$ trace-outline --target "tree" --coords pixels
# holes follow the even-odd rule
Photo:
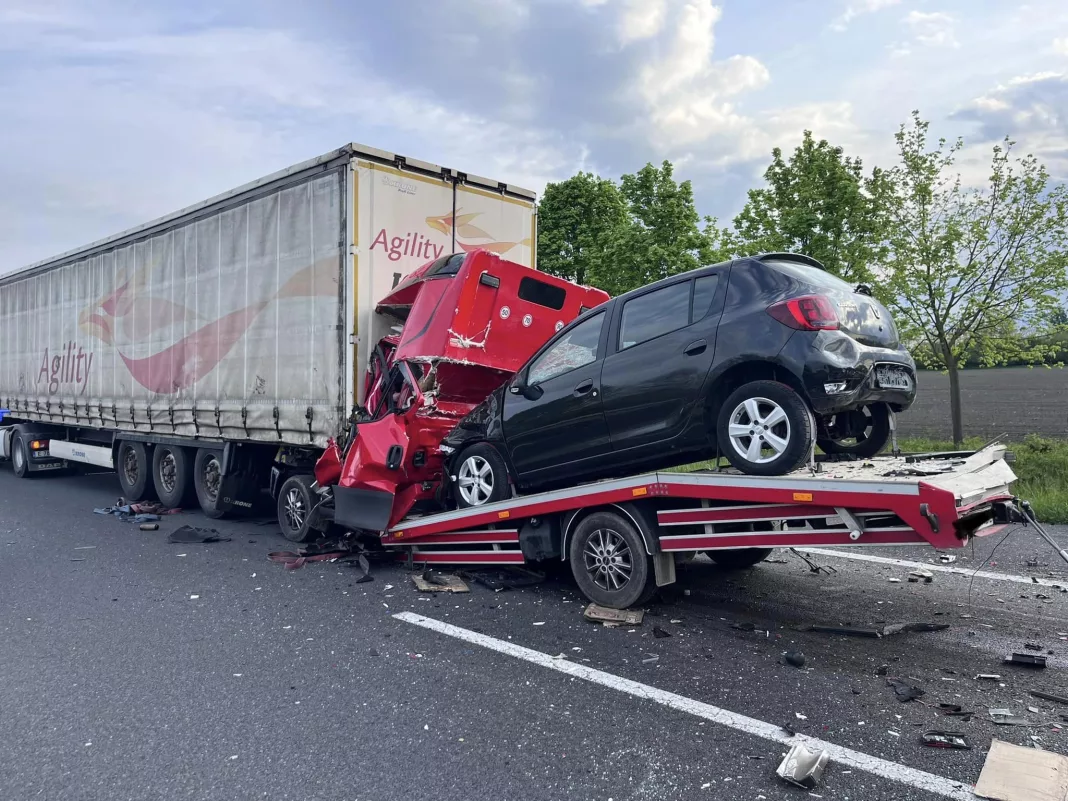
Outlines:
[[[933,149],[928,149],[928,124],[914,111],[911,126],[902,125],[896,137],[901,162],[889,173],[887,263],[895,313],[906,337],[919,343],[925,360],[947,370],[949,376],[953,437],[958,445],[964,439],[958,371],[967,353],[977,354],[984,367],[1014,361],[1041,362],[1051,345],[1014,335],[1020,329],[1037,332],[1047,328],[1061,302],[1058,295],[1068,289],[1068,187],[1051,185],[1045,168],[1032,156],[1012,158],[1013,142],[1007,139],[993,148],[990,174],[985,188],[967,189],[953,169],[962,140],[949,145],[941,138]]]
[[[594,284],[612,294],[618,294],[669,276],[701,267],[727,258],[729,254],[715,220],[710,217],[701,218],[695,208],[692,187],[690,181],[676,182],[671,162],[665,160],[659,168],[650,163],[634,174],[624,175],[621,180],[621,193],[625,201],[629,219],[621,234],[613,243],[609,259],[596,270]]]
[[[872,283],[871,265],[883,259],[884,225],[880,200],[886,189],[885,175],[877,169],[865,179],[861,160],[843,156],[843,149],[830,145],[826,140],[814,141],[811,131],[805,130],[801,143],[786,162],[780,148],[774,148],[772,162],[763,175],[767,186],[749,190],[747,204],[734,220],[739,255],[753,255],[761,252],[788,251],[800,252],[818,260],[829,271],[851,282]]]
[[[538,268],[546,272],[583,285],[591,280],[591,276],[606,273],[611,269],[605,262],[606,256],[619,238],[628,222],[626,206],[618,187],[610,180],[601,178],[590,173],[580,173],[564,181],[547,185],[538,210],[539,227],[537,249]]]

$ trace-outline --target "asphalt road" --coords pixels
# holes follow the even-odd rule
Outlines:
[[[1057,721],[1068,709],[1028,697],[1031,688],[1068,695],[1068,593],[1048,585],[1068,579],[1068,567],[1032,531],[1018,530],[1001,542],[984,571],[1043,579],[1042,585],[937,572],[932,584],[909,584],[907,567],[817,554],[815,561],[834,570],[815,573],[788,551],[747,572],[727,574],[702,558],[683,568],[671,597],[650,607],[642,626],[609,629],[582,621],[582,601],[566,578],[553,577],[537,587],[496,593],[476,584],[466,596],[417,594],[400,566],[376,566],[367,584],[345,565],[318,563],[291,572],[265,560],[266,552],[286,545],[275,528],[247,522],[209,522],[196,512],[168,518],[156,533],[91,512],[118,495],[113,474],[18,481],[5,467],[0,478],[0,798],[78,801],[178,799],[362,800],[407,799],[796,799],[810,796],[773,775],[785,747],[718,713],[710,717],[625,690],[648,686],[776,726],[782,725],[899,767],[902,775],[890,778],[832,760],[816,793],[820,798],[862,801],[940,798],[909,783],[908,767],[945,778],[944,788],[974,784],[993,737],[1068,754],[1068,735],[1050,725],[997,726],[985,719],[988,707],[1007,707],[1034,721]],[[799,631],[809,624],[881,625],[918,620],[951,624],[947,631],[862,639]],[[514,656],[494,643],[514,644],[609,676],[599,684]],[[166,532],[185,522],[215,527],[233,539],[210,545],[168,545]],[[1029,642],[1052,652],[1044,672],[1004,666],[1001,658]],[[963,731],[975,746],[971,752],[924,748],[920,733],[937,728]],[[925,687],[920,701],[900,703],[879,672]],[[978,568],[1001,537],[960,552],[951,568]],[[404,611],[460,627],[461,637],[426,629],[393,616]],[[862,555],[937,561],[933,550],[864,548]],[[938,715],[938,702],[959,704],[977,714],[968,722]],[[787,649],[805,653],[803,670],[781,663]],[[975,680],[978,673],[1000,673],[1001,681]],[[494,638],[486,644],[471,642],[472,632]]]

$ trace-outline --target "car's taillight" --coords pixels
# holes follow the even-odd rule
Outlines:
[[[793,298],[775,304],[767,308],[767,313],[780,322],[794,329],[814,331],[819,330],[835,330],[839,328],[839,319],[833,303],[827,297],[820,295],[809,295]]]

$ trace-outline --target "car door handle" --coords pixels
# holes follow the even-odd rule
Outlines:
[[[685,355],[696,355],[706,351],[707,344],[704,339],[700,339],[689,344],[683,351]]]
[[[589,379],[582,382],[577,386],[575,388],[573,394],[576,396],[581,396],[586,394],[593,390],[594,384],[593,379]],[[594,390],[594,395],[597,395]]]

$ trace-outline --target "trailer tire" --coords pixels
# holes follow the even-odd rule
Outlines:
[[[309,475],[293,475],[282,484],[277,496],[277,516],[284,538],[297,543],[305,543],[315,538],[318,532],[309,526],[310,516],[317,499],[316,494],[312,491],[313,477]]]
[[[123,498],[129,503],[152,499],[155,490],[151,477],[151,461],[145,443],[121,440],[117,450],[116,468]]]
[[[475,507],[507,499],[510,494],[510,484],[507,466],[497,449],[488,443],[478,443],[463,450],[456,464],[457,479],[453,491],[457,507],[462,509]],[[464,487],[464,481],[474,483]]]
[[[569,560],[572,573],[581,592],[593,602],[609,608],[622,609],[647,601],[656,591],[651,561],[647,554],[644,541],[640,533],[631,521],[614,512],[604,511],[590,514],[581,520],[571,537],[569,547]]]
[[[180,508],[185,504],[192,488],[192,463],[189,457],[189,452],[185,447],[161,444],[154,447],[152,458],[152,470],[153,484],[159,500],[165,507]]]
[[[705,552],[708,557],[720,567],[729,570],[737,570],[751,567],[765,560],[772,552],[773,548],[742,548],[744,549],[714,550]]]
[[[226,510],[220,508],[221,471],[222,457],[221,451],[209,448],[199,448],[196,453],[194,464],[194,485],[198,501],[202,511],[208,518],[219,519],[225,516]]]
[[[16,433],[13,438],[12,443],[12,463],[14,475],[19,478],[27,478],[34,474],[30,472],[29,465],[29,456],[25,441],[20,433]]]

